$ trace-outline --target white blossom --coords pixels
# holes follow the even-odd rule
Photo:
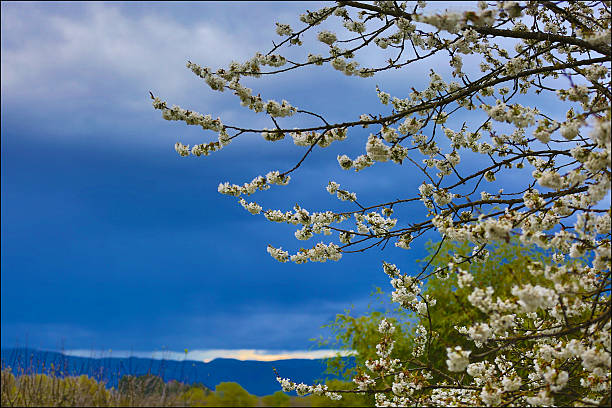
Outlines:
[[[448,358],[446,361],[449,371],[456,372],[461,372],[465,370],[469,363],[469,356],[472,352],[468,350],[463,350],[459,345],[454,348],[447,348],[447,354]]]

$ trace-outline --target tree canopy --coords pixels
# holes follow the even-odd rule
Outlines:
[[[611,244],[609,195],[611,182],[610,2],[479,2],[469,11],[440,11],[425,3],[340,1],[302,15],[299,29],[279,21],[276,26],[281,40],[267,52],[216,70],[189,61],[186,66],[216,92],[232,91],[244,108],[269,117],[269,129],[234,123],[169,104],[151,93],[154,108],[161,111],[163,119],[181,121],[215,134],[215,140],[192,146],[177,142],[174,149],[182,156],[206,156],[249,134],[258,134],[271,143],[290,137],[304,155],[289,169],[272,171],[243,184],[219,183],[218,192],[234,197],[250,214],[263,214],[270,222],[294,224],[296,238],[305,242],[320,234],[333,237],[331,242],[318,242],[292,253],[271,245],[266,249],[275,260],[294,263],[338,261],[347,254],[389,244],[407,250],[435,230],[442,236],[427,262],[415,273],[400,272],[400,266],[381,260],[393,288],[392,301],[429,324],[418,326],[418,345],[411,355],[394,356],[397,334],[407,335],[382,315],[375,338],[367,336],[369,355],[353,378],[354,389],[331,390],[325,385],[305,385],[278,377],[283,390],[320,395],[336,400],[349,393],[372,393],[378,406],[435,405],[610,405]],[[399,188],[395,195],[369,203],[331,179],[326,190],[345,204],[342,210],[312,212],[296,203],[292,211],[267,209],[245,197],[272,187],[287,185],[316,150],[341,142],[361,143],[363,132],[368,132],[361,156],[337,155],[340,168],[360,172],[386,161],[389,170],[410,168],[423,184],[412,192]],[[368,78],[384,72],[406,82],[408,72],[427,72],[427,85],[404,95],[376,87],[381,109],[376,113],[359,111],[341,121],[328,120],[326,114],[296,107],[299,102],[267,100],[243,84],[245,79],[287,74],[308,67],[330,67],[348,76]],[[499,245],[513,241],[546,251],[547,259],[505,262],[502,256],[484,277],[472,266],[491,259]],[[323,56],[308,51],[309,36],[328,48]],[[443,321],[445,304],[467,308]],[[378,63],[362,67],[362,56],[379,55]],[[284,57],[288,48],[302,50],[302,59]],[[338,32],[316,28],[333,24],[342,28]],[[453,289],[435,281],[450,278]],[[414,208],[413,216],[396,216]],[[438,341],[441,332],[454,334]]]

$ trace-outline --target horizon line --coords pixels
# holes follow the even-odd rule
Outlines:
[[[190,350],[186,349],[182,352],[169,350],[141,351],[128,350],[98,349],[70,349],[66,350],[50,349],[40,349],[40,351],[56,352],[67,356],[91,358],[99,359],[104,358],[127,358],[131,357],[142,358],[149,358],[159,360],[190,361],[197,361],[206,363],[221,358],[234,359],[242,361],[274,361],[292,359],[321,359],[339,356],[344,357],[355,355],[355,351],[351,350],[327,349],[313,350],[261,349],[198,349]]]

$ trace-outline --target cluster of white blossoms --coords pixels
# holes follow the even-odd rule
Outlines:
[[[252,202],[248,203],[242,198],[240,198],[239,202],[242,206],[244,208],[252,214],[257,214],[261,213],[262,207],[256,203]]]
[[[300,264],[308,261],[317,262],[326,262],[327,260],[338,261],[342,258],[342,253],[337,245],[333,243],[325,244],[321,242],[309,249],[302,249],[290,257],[291,261]]]
[[[500,122],[504,122],[512,124],[519,128],[525,128],[534,124],[536,115],[539,113],[537,109],[533,108],[525,107],[519,104],[508,106],[502,101],[498,99],[494,105],[483,105],[482,108],[493,120]]]
[[[264,55],[257,53],[252,59],[243,64],[232,62],[227,70],[221,68],[214,73],[209,67],[203,67],[189,61],[186,66],[195,74],[203,79],[209,85],[212,90],[222,92],[226,89],[232,90],[239,98],[242,105],[258,113],[263,111],[273,117],[285,117],[294,115],[298,109],[285,100],[278,102],[274,100],[264,101],[259,94],[253,95],[252,89],[243,86],[240,82],[241,76],[248,76],[259,77],[261,72],[261,66],[282,67],[286,62],[285,58],[275,54]],[[203,116],[195,112],[185,110],[176,106],[168,109],[165,103],[158,98],[154,98],[153,105],[155,109],[162,110],[162,117],[167,120],[180,120],[192,125],[200,125],[204,130],[208,129],[219,132],[224,128],[219,118],[213,120],[209,115]]]
[[[173,106],[172,108],[167,108],[166,103],[155,97],[153,104],[154,108],[162,110],[162,117],[167,120],[179,120],[184,122],[189,125],[196,125],[200,126],[205,130],[212,130],[217,132],[221,131],[223,127],[220,118],[214,119],[209,115],[203,115],[197,112],[186,110],[177,106]]]
[[[365,363],[366,368],[375,373],[388,372],[393,373],[400,364],[400,360],[390,358],[391,352],[393,351],[394,343],[392,336],[395,331],[395,327],[390,322],[383,318],[380,324],[379,323],[378,332],[382,335],[382,339],[376,346],[376,354],[378,358],[375,360],[367,360]],[[363,388],[364,384],[363,380],[359,385]]]
[[[320,31],[318,35],[318,40],[326,44],[331,45],[338,40],[335,34],[331,32],[327,31]]]
[[[337,156],[337,160],[341,168],[345,170],[353,169],[357,172],[371,166],[376,162],[384,162],[391,160],[396,163],[401,164],[408,155],[408,149],[398,144],[391,146],[386,145],[380,138],[371,133],[365,145],[366,154],[361,155],[354,159],[352,159],[346,155],[341,155]],[[397,140],[397,132],[395,129],[383,126],[381,132],[382,138],[388,142],[392,142]]]
[[[452,348],[447,348],[448,359],[446,361],[449,371],[454,372],[462,372],[466,369],[469,364],[469,356],[472,351],[465,351],[459,346]]]
[[[282,24],[277,22],[276,25],[276,33],[280,36],[289,36],[293,34],[293,30],[289,24]]]
[[[291,133],[291,137],[292,137],[295,145],[300,146],[312,146],[315,142],[320,147],[324,148],[329,146],[332,142],[345,140],[348,134],[346,128],[336,128],[321,134],[317,132],[311,132],[309,133],[297,131]]]
[[[347,218],[329,211],[316,213],[311,213],[305,209],[296,204],[293,211],[284,212],[277,210],[267,210],[264,214],[267,219],[274,222],[294,224],[303,226],[295,232],[295,237],[300,240],[308,240],[315,234],[331,235],[331,230],[328,225],[335,222],[338,223],[343,221]],[[290,256],[288,252],[281,249],[277,249],[269,245],[268,251],[272,257],[281,262],[291,261],[300,264],[310,261],[315,262],[325,262],[328,260],[338,261],[342,256],[339,246],[333,243],[325,244],[321,242],[309,249],[303,248],[295,254]],[[243,207],[252,213],[259,213],[261,207],[254,203],[247,204],[243,204]]]
[[[340,184],[330,181],[326,189],[331,195],[335,194],[339,200],[344,201],[356,201],[357,197],[355,193],[340,189]]]
[[[480,2],[470,11],[429,12],[424,1],[413,5],[379,0],[372,3],[342,2],[300,15],[303,30],[278,22],[275,29],[284,41],[266,54],[258,53],[244,63],[233,62],[225,69],[212,70],[190,62],[186,66],[216,91],[231,90],[248,110],[269,114],[272,124],[262,129],[225,124],[218,118],[173,106],[153,96],[153,105],[166,120],[177,120],[218,133],[218,140],[192,146],[176,143],[175,149],[180,156],[204,156],[221,149],[243,133],[260,134],[267,143],[291,137],[297,148],[305,148],[304,158],[292,169],[283,173],[274,171],[242,185],[221,183],[218,192],[239,198],[239,204],[252,214],[262,214],[269,221],[296,225],[295,238],[303,242],[319,234],[337,238],[338,242],[318,243],[294,254],[269,245],[267,251],[278,262],[338,261],[348,249],[360,251],[379,244],[408,250],[427,231],[437,231],[446,240],[467,244],[472,255],[456,257],[444,268],[402,274],[395,264],[382,262],[393,289],[391,300],[417,317],[412,355],[399,357],[393,343],[394,328],[388,320],[381,321],[375,359],[368,360],[353,379],[356,389],[344,391],[374,393],[377,406],[436,405],[610,405],[610,364],[611,213],[609,197],[612,182],[610,5],[605,2]],[[421,186],[408,197],[381,198],[379,203],[367,203],[332,180],[325,189],[348,207],[343,211],[310,212],[296,204],[291,211],[265,209],[240,197],[269,189],[272,184],[285,185],[313,150],[367,135],[363,154],[353,158],[341,153],[336,158],[341,169],[363,172],[378,162],[393,162],[397,171],[410,167],[406,173]],[[240,83],[242,78],[287,73],[305,66],[328,66],[349,76],[368,77],[382,71],[427,72],[421,89],[412,76],[404,77],[413,91],[398,96],[375,87],[382,113],[358,114],[339,124],[326,120],[323,114],[299,110],[286,100],[266,100]],[[526,266],[528,278],[515,281],[505,294],[493,283],[477,285],[468,265],[486,261],[490,247],[513,240],[552,255],[552,263],[532,262]],[[433,368],[429,352],[439,339],[429,312],[441,304],[422,292],[429,280],[441,279],[456,274],[456,298],[474,318],[471,324],[454,326],[464,341],[462,345],[444,343],[447,364]],[[305,52],[301,60],[283,58],[279,51],[285,44],[301,46],[308,33],[327,47],[328,56]],[[342,391],[296,383],[279,377],[283,390],[339,398]],[[369,45],[390,56],[375,67],[361,67],[356,56]],[[396,209],[416,204],[426,217],[421,220],[391,218]],[[280,123],[301,115],[321,121],[320,125],[285,129]],[[329,18],[339,18],[345,33],[311,29]],[[448,55],[449,67],[429,63],[434,55]],[[397,194],[404,194],[403,183]]]
[[[289,392],[294,391],[300,396],[304,396],[310,394],[321,396],[325,396],[333,400],[339,400],[343,397],[339,394],[334,392],[328,391],[327,385],[318,384],[313,386],[302,383],[296,383],[287,378],[276,377],[276,378],[284,392]]]
[[[281,174],[277,171],[272,171],[263,176],[259,176],[255,178],[249,183],[245,183],[241,186],[227,182],[221,183],[218,186],[218,192],[222,194],[238,197],[241,195],[252,195],[256,190],[264,191],[270,188],[270,186],[274,184],[283,186],[288,184],[291,177],[285,174]]]

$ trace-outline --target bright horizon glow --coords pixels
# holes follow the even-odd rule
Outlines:
[[[92,358],[127,358],[131,357],[144,358],[149,358],[162,360],[191,361],[199,361],[207,363],[218,358],[223,358],[234,359],[244,361],[274,361],[290,359],[320,359],[334,357],[339,354],[344,357],[356,354],[351,350],[337,350],[333,349],[319,350],[276,350],[254,349],[220,349],[188,350],[181,352],[165,350],[163,351],[149,351],[103,350],[74,349],[57,351],[68,356]]]

